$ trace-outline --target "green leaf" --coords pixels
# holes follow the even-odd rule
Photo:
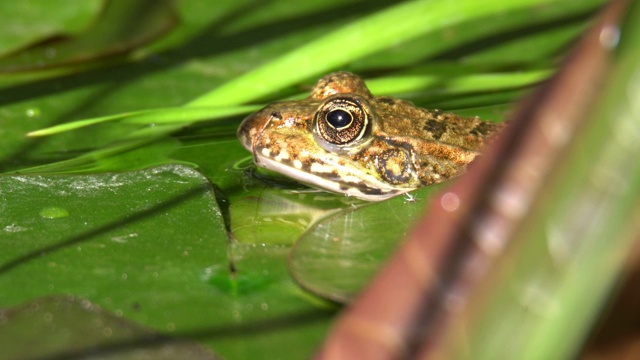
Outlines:
[[[290,267],[292,274],[304,288],[334,301],[349,302],[369,282],[386,259],[391,255],[407,232],[423,212],[430,196],[446,187],[447,182],[418,190],[383,202],[366,205],[360,208],[348,208],[317,223],[296,242],[290,257]]]
[[[111,0],[106,3],[99,19],[88,31],[66,39],[51,41],[34,46],[12,56],[0,58],[0,71],[5,73],[60,66],[126,52],[168,30],[175,23],[175,16],[170,2],[166,0]],[[63,3],[53,4],[65,8],[75,8]]]
[[[70,35],[84,30],[97,15],[104,0],[88,0],[80,2],[71,7],[66,0],[26,0],[21,2],[5,1],[0,3],[0,14],[5,15],[0,25],[0,56],[39,41],[56,36]]]
[[[237,106],[235,107],[211,108],[177,108],[145,110],[129,113],[118,114],[61,124],[53,127],[38,130],[27,133],[27,136],[33,137],[50,135],[77,129],[88,126],[114,121],[120,121],[133,124],[149,124],[149,125],[178,123],[182,125],[187,125],[192,122],[198,121],[211,120],[228,117],[233,115],[244,114],[259,110],[259,106]]]
[[[458,2],[455,7],[446,2],[436,2],[423,0],[399,4],[380,12],[347,25],[299,48],[229,82],[209,93],[190,102],[187,106],[207,106],[234,105],[253,100],[313,75],[321,73],[392,46],[400,41],[407,41],[426,33],[433,32],[452,25],[508,10],[515,11],[532,6],[553,2],[548,0],[533,0],[485,1],[481,7],[472,2]],[[274,78],[274,72],[280,75]],[[340,50],[336,51],[337,43]]]
[[[307,301],[296,293],[286,270],[287,248],[235,246],[229,257],[229,242],[221,213],[217,206],[214,191],[207,180],[194,170],[181,166],[166,166],[138,172],[79,176],[63,175],[28,175],[4,177],[0,183],[0,209],[3,221],[0,236],[4,248],[0,256],[0,304],[14,305],[50,294],[71,294],[89,299],[112,312],[166,334],[199,339],[228,355],[243,353],[247,335],[256,344],[273,352],[304,333],[305,338],[297,340],[302,352],[307,352],[319,340],[327,326],[328,311],[309,309]],[[0,336],[0,343],[8,338]],[[231,331],[237,335],[226,336]]]
[[[292,245],[307,230],[326,217],[362,202],[356,199],[312,189],[300,189],[299,184],[297,189],[286,191],[282,189],[264,188],[258,188],[253,191],[246,193],[231,204],[230,210],[231,220],[231,230],[238,242],[253,243]]]
[[[175,359],[179,358],[198,359],[217,359],[215,355],[194,342],[163,337],[150,330],[125,320],[114,314],[104,310],[87,300],[70,295],[41,298],[15,308],[0,310],[0,316],[3,320],[0,324],[0,339],[3,345],[3,357],[15,359],[58,358],[77,358],[89,356],[96,359],[107,359],[116,357],[120,359]],[[32,339],[39,339],[37,346],[33,346]]]

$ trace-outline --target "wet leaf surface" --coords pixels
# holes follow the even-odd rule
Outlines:
[[[286,262],[288,248],[236,244],[230,249],[223,218],[217,206],[214,189],[205,177],[190,168],[179,165],[168,165],[138,172],[92,175],[39,175],[5,176],[0,179],[1,242],[3,251],[0,255],[0,304],[12,306],[50,294],[69,294],[83,297],[118,315],[163,333],[194,338],[229,354],[242,354],[247,336],[251,336],[255,345],[274,351],[304,332],[306,339],[299,342],[301,351],[309,351],[309,342],[315,343],[324,330],[331,311],[309,309],[307,300],[296,289],[287,273]]]
[[[366,205],[359,208],[347,208],[317,223],[299,238],[292,250],[289,261],[291,273],[303,287],[324,297],[340,302],[348,302],[370,281],[381,266],[400,244],[407,232],[423,213],[430,197],[435,193],[445,188],[447,184],[439,184],[379,203]]]
[[[163,336],[151,330],[138,325],[102,309],[89,301],[71,295],[44,297],[10,309],[0,309],[0,341],[3,345],[3,358],[20,359],[78,359],[90,357],[94,359],[130,359],[134,360],[157,359],[220,359],[216,355],[194,342]],[[38,346],[33,346],[33,339],[39,339]]]

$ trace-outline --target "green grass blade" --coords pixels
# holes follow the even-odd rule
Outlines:
[[[464,76],[459,76],[443,80],[441,76],[428,75],[422,76],[397,76],[385,78],[379,78],[366,81],[368,87],[375,94],[387,94],[411,92],[438,87],[438,93],[451,92],[479,91],[488,90],[494,91],[498,89],[528,86],[546,79],[553,72],[549,70],[537,70],[532,71],[513,73],[494,73],[476,74]]]
[[[432,1],[426,0],[400,4],[349,24],[325,36],[298,48],[273,61],[242,75],[187,104],[187,106],[219,106],[239,104],[254,100],[304,79],[330,70],[354,60],[369,55],[398,43],[412,39],[429,32],[438,30],[459,22],[482,17],[498,12],[509,11],[554,2],[553,0],[497,0],[485,1],[480,5],[476,2],[467,1],[454,4],[448,1]]]
[[[30,132],[26,135],[32,137],[45,136],[77,129],[88,126],[106,122],[120,120],[123,122],[137,124],[186,124],[190,122],[219,119],[231,116],[249,113],[257,110],[261,107],[257,105],[248,105],[246,106],[236,106],[215,108],[213,107],[193,107],[187,108],[183,107],[155,109],[124,113],[76,121],[62,124]]]
[[[142,147],[165,137],[169,134],[183,128],[183,124],[162,124],[154,127],[146,127],[132,132],[121,141],[86,153],[70,159],[32,167],[26,168],[20,170],[21,174],[45,173],[68,172],[81,172],[86,169],[92,170],[96,163],[103,159],[120,154]]]
[[[321,38],[298,48],[221,86],[189,103],[183,108],[155,109],[117,114],[71,122],[29,132],[28,137],[46,136],[106,122],[119,120],[131,123],[174,123],[207,120],[254,111],[258,107],[239,107],[211,110],[205,108],[236,105],[259,98],[310,76],[324,72],[341,65],[427,33],[432,32],[463,21],[468,21],[500,12],[512,11],[558,0],[490,1],[480,6],[473,2],[460,2],[454,6],[448,3],[425,0],[400,4],[353,22]],[[476,91],[479,81],[492,85],[507,86],[514,83],[521,86],[539,81],[546,71],[505,75],[489,74],[458,78],[447,82],[447,88],[470,88]],[[417,90],[417,86],[426,86],[438,84],[442,81],[437,77],[414,77],[396,80],[387,92]],[[371,85],[375,94],[377,85],[374,80]],[[185,108],[199,108],[196,110],[185,110]],[[500,77],[507,83],[500,84]],[[341,47],[336,49],[336,43]]]
[[[550,75],[551,70],[537,70],[528,72],[512,73],[498,73],[476,74],[448,78],[444,84],[441,76],[426,75],[422,76],[398,76],[368,80],[367,84],[374,93],[381,94],[387,94],[418,91],[430,88],[438,85],[438,93],[489,90],[526,86],[543,80]],[[193,122],[219,119],[231,116],[250,113],[259,109],[261,105],[246,105],[242,106],[207,107],[184,107],[151,109],[80,120],[61,124],[37,130],[27,133],[29,137],[47,136],[108,122],[117,121],[133,124],[185,124]],[[306,94],[300,94],[297,98],[302,98]]]

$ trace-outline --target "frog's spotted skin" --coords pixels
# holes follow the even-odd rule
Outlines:
[[[238,129],[238,136],[243,146],[253,153],[255,163],[316,187],[372,201],[379,201],[427,185],[439,182],[460,174],[484,146],[486,139],[501,129],[503,125],[419,108],[409,102],[389,97],[376,97],[371,94],[362,80],[349,72],[335,72],[319,80],[306,100],[273,103],[246,118]]]

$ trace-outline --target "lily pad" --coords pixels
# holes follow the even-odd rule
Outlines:
[[[241,242],[291,245],[308,229],[324,218],[342,210],[350,205],[361,204],[363,201],[313,189],[284,191],[280,189],[258,188],[250,194],[235,201],[230,207],[231,221],[231,230],[237,240]]]
[[[346,209],[316,224],[297,241],[290,254],[290,271],[301,286],[319,295],[338,302],[347,302],[365,286],[388,257],[392,254],[408,230],[423,212],[428,199],[435,193],[443,189],[448,183],[441,183],[381,202],[353,209]]]

